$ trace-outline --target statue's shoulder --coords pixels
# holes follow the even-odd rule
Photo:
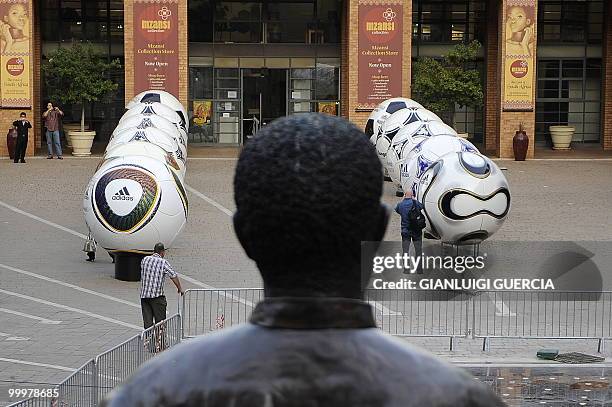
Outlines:
[[[232,359],[244,345],[260,328],[250,324],[244,324],[228,328],[216,332],[188,339],[158,355],[144,364],[132,375],[130,379],[112,392],[101,406],[109,407],[130,406],[158,406],[166,405],[157,398],[188,393],[190,387],[199,385],[202,377],[206,377],[212,371],[218,370],[220,366],[230,363]]]

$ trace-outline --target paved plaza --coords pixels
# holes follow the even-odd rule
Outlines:
[[[27,164],[14,164],[7,159],[0,160],[0,325],[0,407],[9,403],[8,388],[52,387],[89,359],[139,332],[142,325],[139,302],[139,283],[116,281],[110,257],[99,249],[95,263],[87,263],[82,248],[87,231],[81,209],[83,192],[100,158],[68,158],[62,161],[37,158],[29,159]],[[488,244],[507,241],[579,241],[612,243],[612,160],[537,160],[525,162],[499,161],[510,183],[512,195],[512,209],[504,225]],[[182,277],[184,288],[259,288],[262,284],[255,266],[244,254],[233,232],[231,214],[234,208],[232,181],[236,158],[190,158],[186,180],[189,197],[189,217],[187,227],[168,253],[168,258]],[[409,338],[405,339],[457,363],[536,363],[535,350],[542,347],[556,347],[563,350],[593,353],[597,350],[597,340],[493,340],[489,352],[482,352],[480,341],[464,338],[457,340],[455,351],[448,351],[448,339]],[[602,274],[602,289],[612,291],[612,273],[608,253],[600,252],[592,257]],[[393,214],[385,240],[399,240],[399,217]],[[177,311],[176,290],[169,282],[166,288],[169,315]],[[386,182],[383,200],[391,207],[397,202],[394,186]],[[605,355],[612,356],[612,343],[608,343]]]

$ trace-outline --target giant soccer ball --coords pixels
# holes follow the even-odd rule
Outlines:
[[[138,103],[128,110],[124,114],[120,120],[118,126],[120,126],[122,122],[132,116],[141,115],[149,116],[156,115],[162,116],[187,132],[187,125],[185,120],[183,120],[177,112],[171,108],[163,104],[156,102],[151,103]]]
[[[365,130],[366,135],[370,138],[374,145],[376,140],[371,138],[378,135],[385,120],[392,114],[402,109],[412,108],[410,107],[423,108],[420,104],[411,99],[405,98],[392,98],[383,102],[372,111],[366,123]]]
[[[184,162],[176,159],[176,154],[172,152],[168,152],[164,148],[152,143],[144,141],[133,141],[126,143],[118,143],[116,144],[106,151],[103,157],[103,161],[118,158],[125,156],[142,156],[152,158],[164,163],[180,177],[181,181],[184,181],[186,167]]]
[[[106,160],[94,175],[84,195],[83,208],[86,223],[99,245],[109,251],[130,251],[149,253],[157,242],[161,242],[170,247],[185,225],[188,211],[188,204],[186,194],[180,179],[164,162],[145,156],[124,156]]]
[[[126,109],[131,109],[139,103],[160,103],[167,106],[176,111],[186,125],[186,129],[188,129],[187,113],[183,106],[175,96],[168,92],[161,90],[148,90],[138,94],[127,103]]]
[[[387,154],[392,144],[394,139],[401,129],[413,123],[436,121],[440,120],[437,115],[423,108],[414,108],[412,107],[399,110],[389,116],[384,122],[376,140],[376,149],[380,159],[387,170],[391,173],[391,163],[396,158],[388,159]],[[446,126],[442,122],[441,125]]]
[[[479,243],[491,236],[501,227],[510,209],[511,202],[508,183],[498,166],[488,158],[477,153],[468,151],[448,153],[431,165],[419,179],[417,200],[424,204],[427,222],[424,236],[455,244],[468,244]]]
[[[429,167],[440,158],[448,153],[465,151],[475,153],[479,153],[477,148],[473,144],[468,141],[458,137],[449,135],[440,135],[433,137],[428,137],[416,145],[408,154],[403,162],[399,165],[400,177],[399,181],[404,190],[412,189],[414,195],[417,196],[417,188],[420,178]]]
[[[139,114],[130,116],[122,120],[117,126],[113,132],[114,134],[127,128],[137,128],[142,129],[150,127],[156,128],[170,134],[175,135],[178,131],[178,135],[174,136],[186,149],[187,145],[187,134],[185,130],[178,125],[171,122],[167,119],[158,115],[149,115]]]
[[[403,128],[396,134],[386,155],[388,170],[390,177],[394,183],[401,186],[400,177],[400,171],[403,164],[407,163],[409,154],[412,149],[421,142],[427,139],[430,136],[421,134],[416,134],[410,131],[409,125]]]
[[[178,141],[177,137],[178,133],[176,131],[174,136],[156,128],[150,127],[144,129],[134,128],[127,128],[113,134],[107,146],[106,150],[109,150],[118,144],[124,144],[136,141],[148,142],[157,145],[173,155],[176,160],[181,162],[183,166],[186,164],[186,150]]]

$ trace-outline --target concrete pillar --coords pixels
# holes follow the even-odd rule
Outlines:
[[[489,0],[487,4],[487,31],[485,43],[486,73],[485,103],[484,110],[485,117],[484,120],[485,133],[484,138],[484,152],[488,155],[497,155],[498,151],[499,137],[500,84],[499,59],[499,31],[498,24],[500,8],[499,5],[499,0]]]
[[[602,89],[603,87],[602,100],[602,142],[604,150],[612,150],[612,0],[608,0],[605,4],[604,33],[602,55],[603,62]]]

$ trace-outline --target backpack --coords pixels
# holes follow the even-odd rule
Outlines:
[[[426,227],[426,222],[425,217],[419,208],[417,201],[413,200],[413,204],[409,211],[408,216],[410,228],[415,231],[420,231]]]

